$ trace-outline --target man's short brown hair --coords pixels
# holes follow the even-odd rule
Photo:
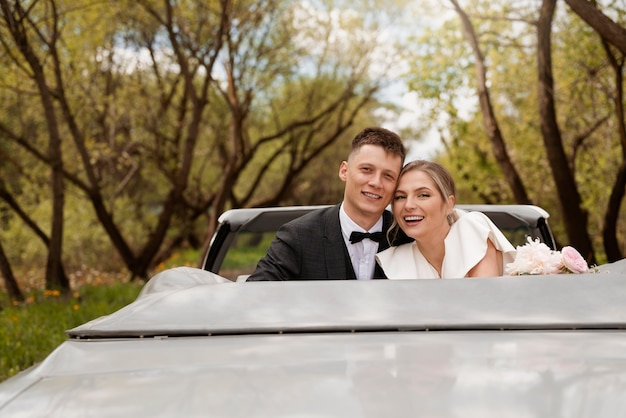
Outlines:
[[[368,127],[356,135],[352,141],[350,154],[352,154],[360,149],[364,145],[373,145],[380,146],[387,152],[399,156],[403,165],[406,155],[406,150],[399,135],[389,130],[379,127]]]

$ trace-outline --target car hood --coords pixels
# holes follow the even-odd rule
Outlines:
[[[626,411],[626,337],[623,332],[477,331],[420,332],[194,337],[159,339],[105,340],[71,340],[64,343],[39,366],[0,386],[0,415],[4,417],[103,417],[208,416],[231,417],[404,417],[425,416],[448,417],[538,417],[581,416],[610,417],[623,416]]]

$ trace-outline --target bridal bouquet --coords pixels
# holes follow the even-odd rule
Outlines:
[[[506,264],[506,273],[510,275],[531,275],[585,273],[593,271],[579,252],[574,248],[570,246],[563,247],[561,251],[552,250],[538,239],[533,240],[528,236],[527,244],[517,247],[517,254],[514,262]]]

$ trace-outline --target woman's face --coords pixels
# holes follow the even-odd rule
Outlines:
[[[401,228],[408,236],[420,241],[445,238],[450,228],[446,217],[452,210],[454,206],[454,196],[449,196],[447,200],[443,199],[435,183],[427,173],[420,170],[412,170],[406,172],[400,179],[394,195],[392,207],[395,219]]]

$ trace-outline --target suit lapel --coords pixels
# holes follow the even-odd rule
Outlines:
[[[387,238],[387,233],[393,222],[393,216],[389,211],[385,210],[383,214],[383,225],[382,230],[385,235],[383,239],[379,244],[378,252],[385,250],[385,249],[389,248],[389,244]]]
[[[393,217],[392,213],[387,210],[383,214],[383,227],[382,231],[385,233],[385,237],[379,244],[378,252],[382,251],[389,248],[389,243],[387,239],[387,234],[393,222]],[[373,279],[387,279],[386,275],[380,266],[376,262]]]
[[[336,205],[326,213],[322,220],[323,221],[324,249],[327,273],[329,278],[341,278],[345,277],[352,280],[356,277],[354,273],[348,252],[344,242],[339,219],[339,211],[340,205]]]

